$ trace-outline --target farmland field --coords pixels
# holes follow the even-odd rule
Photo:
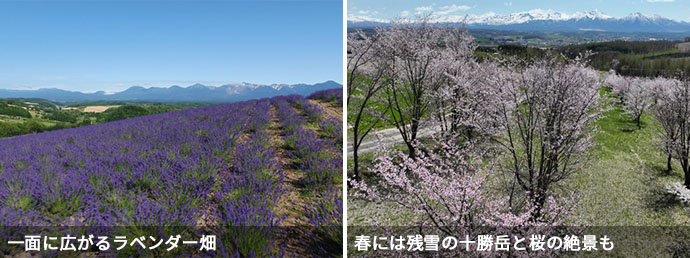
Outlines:
[[[0,140],[0,219],[0,226],[118,226],[110,229],[112,234],[129,235],[214,234],[218,236],[218,253],[243,256],[265,256],[314,253],[324,256],[338,256],[342,243],[342,118],[324,109],[338,109],[320,100],[309,100],[297,94],[283,97],[209,106],[139,117],[96,125],[15,137]],[[20,233],[8,231],[0,237],[5,241]],[[217,255],[213,253],[199,253],[190,249],[193,255]],[[175,231],[173,227],[183,227],[185,232]],[[3,253],[18,251],[7,248]]]
[[[115,108],[120,106],[88,106],[84,108],[83,112],[88,112],[101,113],[111,108]]]

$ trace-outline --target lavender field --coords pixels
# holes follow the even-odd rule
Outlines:
[[[302,255],[337,256],[342,244],[342,118],[329,115],[316,100],[293,95],[235,103],[209,106],[135,118],[97,125],[15,137],[0,140],[0,226],[123,226],[112,229],[114,234],[147,235],[181,234],[164,227],[182,227],[193,233],[214,234],[218,236],[218,251],[214,253],[196,253],[190,249],[178,255],[211,256],[257,256]],[[6,233],[2,237],[4,242],[14,235]],[[294,238],[303,239],[299,242],[287,240]],[[4,253],[16,251],[9,249],[0,251]],[[329,95],[317,94],[315,99]]]

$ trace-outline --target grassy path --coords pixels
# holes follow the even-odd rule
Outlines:
[[[325,115],[338,120],[342,122],[343,111],[342,107],[335,107],[332,105],[317,100],[309,99],[309,103],[316,105],[320,107],[324,110]]]
[[[278,215],[287,217],[282,223],[283,226],[290,226],[307,225],[301,210],[305,203],[300,196],[304,186],[299,183],[305,173],[296,169],[295,162],[291,157],[285,148],[285,144],[279,123],[279,120],[276,115],[276,109],[273,105],[271,112],[271,120],[269,130],[268,130],[271,137],[271,145],[275,147],[276,152],[286,177],[283,183],[286,191],[282,198],[278,204]]]
[[[278,244],[284,245],[286,253],[293,254],[308,255],[309,253],[304,242],[299,240],[308,236],[307,225],[308,223],[302,211],[306,203],[302,195],[304,191],[304,187],[300,182],[304,176],[304,172],[300,171],[296,168],[295,162],[286,150],[281,128],[276,112],[276,106],[271,106],[271,118],[270,125],[268,129],[271,145],[275,147],[276,153],[286,178],[282,181],[285,192],[279,201],[276,205],[276,212],[279,216],[284,218],[280,225],[284,230],[280,233],[284,234],[279,239],[286,242]]]
[[[683,177],[679,169],[678,164],[674,163],[674,172],[665,174],[666,158],[655,144],[655,137],[659,130],[657,122],[647,115],[642,117],[643,125],[639,130],[633,121],[618,108],[607,112],[597,125],[599,130],[595,139],[596,146],[590,151],[591,159],[582,172],[575,174],[563,183],[580,194],[573,214],[566,220],[566,224],[592,226],[586,231],[590,234],[600,235],[606,234],[619,244],[611,253],[586,254],[592,257],[666,257],[686,257],[687,240],[690,236],[685,228],[678,226],[690,225],[690,210],[665,192],[664,186],[667,182],[676,181],[682,182]],[[593,228],[598,226],[606,226],[606,228]]]
[[[305,171],[300,170],[299,165],[300,161],[290,154],[290,150],[285,142],[283,128],[280,127],[280,121],[277,115],[276,106],[271,106],[271,118],[270,125],[268,129],[271,145],[274,147],[283,171],[286,176],[283,182],[285,192],[279,201],[276,206],[276,211],[279,216],[285,217],[280,226],[284,229],[280,238],[284,241],[283,246],[288,257],[298,256],[299,257],[306,257],[314,253],[313,241],[308,240],[314,236],[315,227],[311,226],[305,213],[305,208],[313,203],[317,197],[313,196],[309,185],[304,184]],[[319,104],[324,110],[324,115],[335,118],[342,121],[342,116],[336,116],[336,109],[320,102],[314,101],[313,104]],[[302,126],[311,130],[318,135],[321,135],[320,129],[314,125],[305,122]],[[301,110],[295,109],[296,113],[300,114]],[[337,186],[340,190],[343,184]]]
[[[595,139],[596,145],[591,152],[591,157],[583,172],[575,174],[564,183],[580,193],[578,205],[567,224],[602,226],[667,226],[689,223],[689,213],[679,204],[670,199],[664,192],[664,183],[683,180],[677,164],[674,164],[675,171],[668,175],[664,172],[666,163],[665,155],[657,148],[655,137],[659,130],[656,122],[650,116],[643,116],[643,129],[638,129],[633,121],[618,108],[607,112],[603,118],[598,121],[598,132]]]

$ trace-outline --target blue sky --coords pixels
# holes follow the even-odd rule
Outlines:
[[[280,83],[315,83],[330,80],[342,83],[342,1],[321,0],[317,1],[209,1],[197,2],[175,1],[102,1],[0,2],[0,88],[21,89],[56,88],[89,92],[98,90],[121,91],[132,85],[153,86],[190,85],[196,83],[218,85],[234,82],[245,82],[265,84]]]
[[[387,20],[407,14],[412,16],[419,11],[430,11],[453,10],[452,14],[457,15],[473,14],[479,15],[491,12],[498,14],[507,14],[537,9],[551,10],[564,13],[586,12],[596,10],[613,17],[622,17],[632,13],[640,12],[646,15],[652,15],[656,14],[676,20],[690,21],[690,0],[439,0],[435,1],[423,0],[399,0],[393,1],[371,0],[348,0],[347,5],[348,17],[355,16],[361,16],[378,19]]]

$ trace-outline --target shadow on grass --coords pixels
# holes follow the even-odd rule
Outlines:
[[[642,169],[646,171],[646,179],[644,179],[649,186],[648,191],[643,198],[644,206],[657,212],[661,212],[666,211],[679,205],[682,203],[675,197],[675,195],[667,192],[664,183],[669,180],[673,181],[677,178],[683,178],[674,170],[669,172],[666,168],[666,163],[661,163],[650,161],[648,161],[641,165]]]
[[[645,196],[645,200],[646,207],[650,208],[657,212],[665,211],[682,204],[673,194],[666,192],[663,186],[657,183],[653,183],[658,187],[653,187],[649,193]]]
[[[668,250],[672,255],[672,257],[689,257],[690,255],[690,247],[687,242],[682,240],[688,238],[684,238],[680,239],[676,238],[677,240],[667,246]]]
[[[614,109],[610,110],[606,112],[603,118],[598,121],[598,123],[604,131],[607,131],[612,133],[619,132],[627,133],[631,133],[636,131],[645,129],[647,127],[647,123],[645,121],[645,116],[641,121],[639,128],[637,124],[634,119],[624,112],[619,106]]]
[[[674,169],[675,170],[669,171],[668,172],[666,165],[653,162],[645,162],[644,166],[646,170],[651,172],[655,177],[668,178],[670,178],[682,180],[683,176]]]
[[[620,130],[621,132],[630,133],[634,132],[638,129],[636,127],[634,128],[629,128],[625,127],[627,128],[621,128]]]
[[[639,128],[635,121],[628,118],[624,116],[620,116],[615,119],[615,123],[620,127],[620,132],[630,133],[645,129],[647,124],[643,121],[641,121]]]

